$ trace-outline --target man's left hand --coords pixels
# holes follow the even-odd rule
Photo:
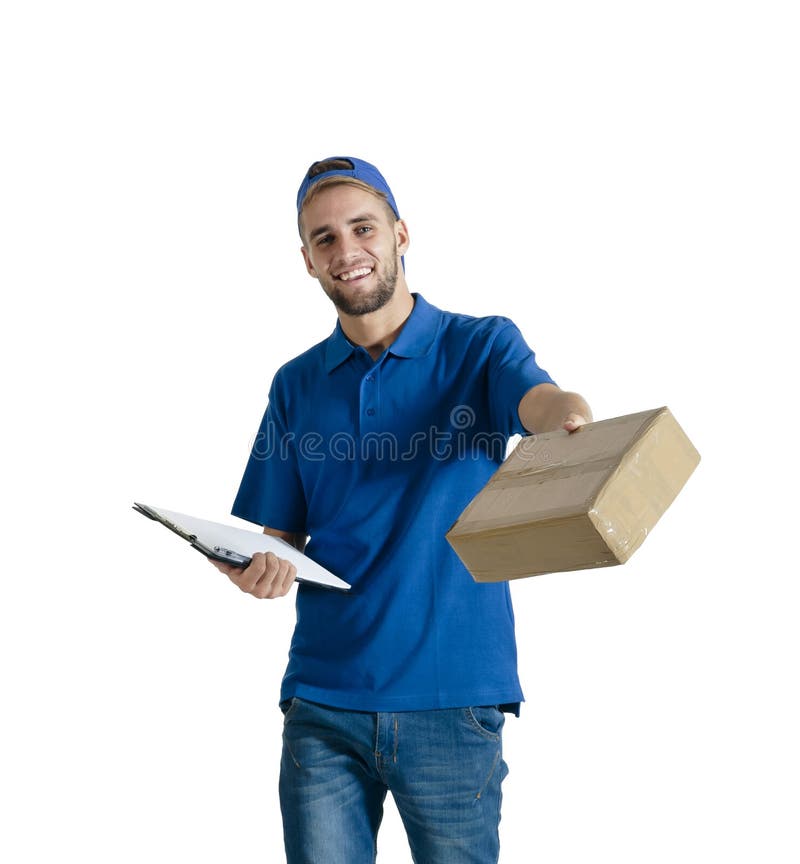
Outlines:
[[[518,406],[518,415],[526,430],[534,434],[563,429],[571,433],[593,420],[591,409],[585,399],[576,393],[563,391],[554,384],[547,382],[532,387],[523,397]]]
[[[574,432],[589,421],[585,417],[580,414],[575,412],[570,412],[564,419],[562,423],[562,428],[571,433]]]

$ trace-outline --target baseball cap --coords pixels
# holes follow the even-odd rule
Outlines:
[[[311,186],[320,180],[334,176],[352,177],[365,183],[384,195],[396,216],[400,218],[396,202],[389,186],[385,179],[375,166],[363,160],[352,157],[337,156],[328,158],[315,162],[309,167],[298,191],[297,200],[298,215]],[[317,174],[313,174],[315,167],[332,161],[346,163],[349,167],[335,167]]]

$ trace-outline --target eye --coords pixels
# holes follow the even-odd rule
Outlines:
[[[372,231],[372,227],[368,225],[361,225],[356,228],[356,234],[364,234]]]
[[[327,234],[320,237],[317,241],[318,246],[328,245],[333,240],[332,235]]]

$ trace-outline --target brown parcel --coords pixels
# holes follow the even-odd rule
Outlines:
[[[588,424],[570,434],[563,430],[523,438],[486,485],[471,502],[447,534],[447,539],[477,582],[494,582],[547,573],[613,565],[627,561],[680,491],[700,460],[699,455],[667,407]]]

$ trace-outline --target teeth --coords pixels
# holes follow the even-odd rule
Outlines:
[[[348,281],[351,279],[366,275],[367,275],[371,272],[371,268],[367,267],[363,267],[355,270],[340,274],[339,278],[343,281]]]

